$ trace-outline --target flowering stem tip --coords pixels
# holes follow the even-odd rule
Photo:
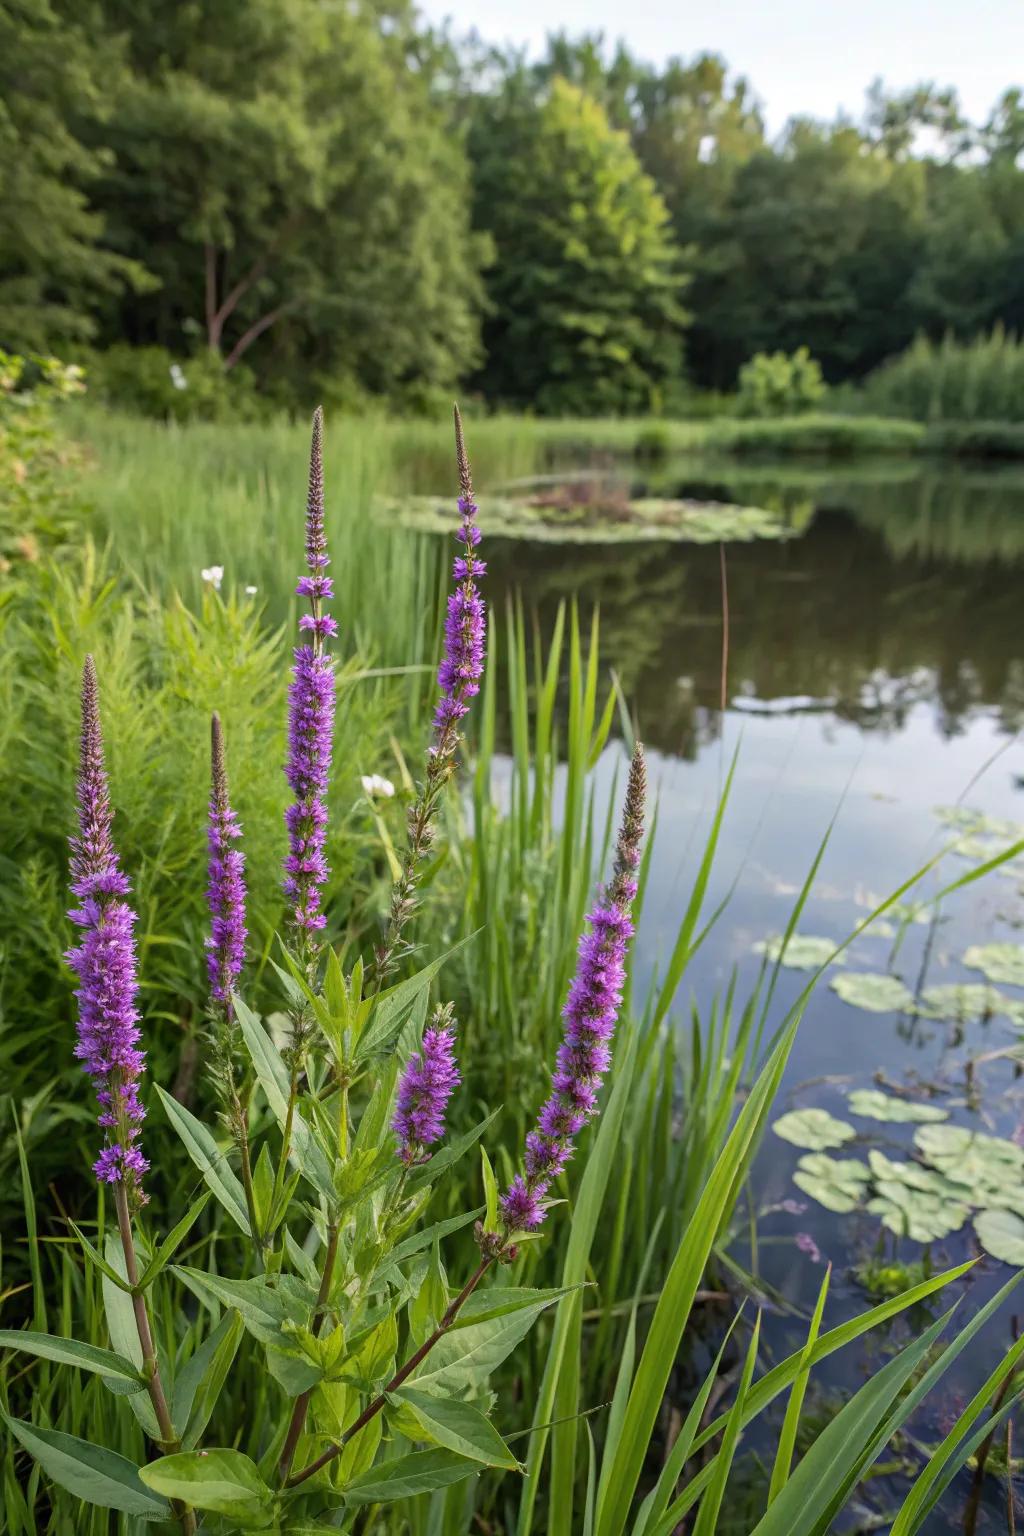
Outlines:
[[[68,915],[81,931],[80,942],[65,956],[78,977],[78,1039],[75,1054],[93,1080],[100,1108],[99,1123],[105,1131],[105,1144],[93,1168],[100,1181],[123,1185],[134,1204],[142,1201],[141,1178],[149,1166],[138,1145],[145,1112],[137,1093],[145,1059],[140,1047],[137,974],[134,933],[135,913],[125,899],[131,884],[120,867],[112,836],[112,816],[99,713],[98,686],[93,657],[87,656],[82,676],[80,761],[77,789],[78,833],[71,838],[71,891],[79,903]]]

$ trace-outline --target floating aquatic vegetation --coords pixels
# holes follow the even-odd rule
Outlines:
[[[819,1108],[809,1108],[787,1113],[774,1122],[773,1128],[776,1134],[794,1145],[816,1151],[821,1151],[841,1146],[844,1142],[854,1139],[856,1135],[854,1127]]]
[[[1024,1151],[1008,1140],[973,1131],[965,1127],[945,1125],[920,1125],[913,1135],[915,1143],[925,1160],[956,1182],[976,1186],[991,1184],[998,1188],[1013,1182],[1020,1183],[1024,1177]]]
[[[784,935],[774,935],[753,945],[754,952],[764,956],[771,964],[780,963],[784,967],[808,971],[817,970],[831,960],[837,948],[835,940],[819,936],[793,933],[786,943]]]
[[[923,1243],[935,1241],[958,1231],[967,1219],[971,1209],[967,1204],[912,1187],[899,1180],[883,1180],[876,1184],[876,1194],[867,1204],[868,1211],[879,1216],[886,1227],[898,1236],[906,1236]]]
[[[874,1177],[879,1183],[896,1181],[910,1188],[949,1199],[961,1200],[965,1197],[963,1189],[937,1170],[913,1161],[898,1161],[890,1158],[877,1149],[871,1148],[868,1154],[869,1167]]]
[[[848,1213],[857,1208],[871,1179],[870,1169],[858,1159],[835,1159],[823,1153],[809,1153],[800,1158],[793,1178],[798,1187],[827,1209],[839,1213]]]
[[[905,1011],[913,1007],[913,996],[902,981],[888,974],[860,972],[841,972],[832,979],[830,985],[844,1002],[867,1011],[879,1013],[894,1011]]]
[[[935,1019],[949,1019],[964,1022],[1003,1014],[1024,1027],[1024,1004],[1009,998],[993,987],[982,983],[960,983],[930,986],[923,990],[917,1002],[916,1011],[922,1016]]]
[[[1017,1267],[1024,1267],[1024,1219],[1012,1211],[988,1208],[979,1212],[974,1219],[974,1228],[981,1246],[994,1258]]]
[[[1024,987],[1024,946],[1006,942],[999,942],[969,947],[964,956],[964,963],[968,968],[981,970],[990,981],[1002,984]]]
[[[893,1096],[874,1089],[856,1089],[849,1094],[848,1105],[850,1112],[860,1116],[893,1123],[930,1122],[942,1121],[948,1118],[948,1111],[935,1106]]]
[[[612,508],[582,503],[569,506],[553,498],[549,503],[533,495],[528,499],[488,498],[488,529],[492,535],[527,538],[534,541],[560,543],[603,543],[654,540],[696,543],[779,541],[797,537],[802,529],[782,514],[765,508],[677,499],[653,499],[623,500]],[[374,507],[383,519],[421,532],[449,532],[450,518],[441,498],[411,495],[403,498],[378,498]]]

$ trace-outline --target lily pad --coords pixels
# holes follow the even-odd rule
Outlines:
[[[1018,1186],[1024,1179],[1024,1152],[1012,1142],[972,1131],[968,1128],[948,1125],[922,1125],[915,1131],[914,1140],[925,1159],[954,1182],[975,1189],[992,1186],[998,1189]]]
[[[938,1107],[889,1095],[874,1089],[860,1089],[850,1092],[848,1099],[848,1106],[851,1112],[857,1115],[882,1121],[896,1123],[918,1123],[943,1121],[948,1118],[948,1112]]]
[[[904,1184],[908,1187],[946,1199],[965,1202],[967,1198],[964,1188],[956,1184],[939,1171],[912,1161],[899,1161],[891,1159],[877,1149],[873,1148],[867,1153],[872,1174],[879,1183],[896,1182]]]
[[[913,1005],[913,996],[903,982],[889,974],[858,972],[841,972],[832,979],[830,985],[844,1002],[867,1011],[879,1013],[909,1010]]]
[[[784,967],[809,971],[819,969],[832,958],[837,947],[835,941],[824,937],[810,935],[792,934],[783,951],[784,935],[774,935],[765,940],[759,941],[753,946],[754,952],[763,955],[772,963],[781,963]]]
[[[881,1217],[884,1225],[897,1235],[910,1237],[914,1241],[928,1243],[945,1237],[961,1228],[969,1215],[969,1206],[943,1196],[913,1188],[901,1181],[881,1180],[876,1185],[877,1195],[868,1203],[867,1210]]]
[[[1024,1267],[1024,1219],[1010,1211],[997,1209],[985,1209],[974,1217],[974,1227],[981,1246],[993,1257],[1016,1267]]]
[[[982,983],[937,984],[924,989],[918,999],[917,1012],[923,1016],[936,1019],[949,1019],[965,1022],[1001,1014],[1024,1022],[1024,1005],[1010,999],[993,987]]]
[[[794,1176],[794,1182],[806,1193],[827,1209],[840,1213],[848,1213],[857,1207],[872,1176],[865,1164],[856,1159],[836,1159],[821,1153],[811,1153],[800,1158]]]
[[[774,1122],[773,1128],[776,1134],[794,1145],[816,1151],[822,1151],[840,1146],[845,1142],[855,1138],[856,1134],[854,1127],[819,1108],[809,1108],[787,1113]]]
[[[1024,987],[1024,946],[1004,942],[969,947],[964,956],[964,964],[970,968],[980,970],[992,981],[997,983]]]

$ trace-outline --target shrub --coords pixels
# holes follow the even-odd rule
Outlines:
[[[76,511],[71,473],[79,463],[79,451],[58,437],[54,422],[53,407],[84,390],[83,370],[46,356],[22,357],[0,351],[0,568],[5,572],[17,564],[31,563],[64,538]]]
[[[242,364],[226,373],[221,359],[210,350],[180,358],[160,346],[134,347],[120,343],[104,351],[89,353],[86,359],[92,395],[107,406],[154,418],[181,422],[197,420],[252,420],[262,412],[252,372]]]
[[[1024,341],[998,326],[990,333],[964,342],[949,334],[939,343],[922,336],[898,356],[882,364],[864,383],[864,400],[868,409],[930,422],[962,421],[983,423],[1024,421]]]
[[[774,417],[798,414],[811,410],[820,403],[826,392],[820,366],[805,346],[788,355],[780,351],[772,354],[758,353],[740,368],[738,383],[738,410],[741,415],[752,417]]]

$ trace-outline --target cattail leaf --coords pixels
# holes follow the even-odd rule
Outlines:
[[[169,1120],[211,1191],[246,1236],[252,1236],[247,1213],[244,1191],[240,1182],[228,1163],[226,1150],[220,1148],[208,1128],[157,1083],[155,1088]]]
[[[345,1504],[351,1507],[408,1498],[456,1483],[480,1470],[480,1462],[442,1448],[434,1450],[417,1452],[378,1464],[352,1480],[344,1490]]]
[[[128,1383],[137,1391],[144,1389],[145,1380],[132,1362],[113,1352],[71,1339],[25,1330],[0,1329],[0,1348],[8,1348],[60,1363],[69,1364],[113,1380]]]
[[[408,1385],[393,1395],[410,1407],[427,1438],[448,1449],[490,1466],[512,1469],[519,1467],[516,1459],[490,1421],[476,1408],[468,1402],[434,1396]]]
[[[226,1515],[249,1524],[269,1523],[273,1515],[274,1496],[249,1457],[233,1449],[218,1448],[208,1450],[182,1452],[160,1458],[140,1469],[140,1475],[147,1486],[169,1499],[179,1500],[196,1508]]]
[[[140,1469],[125,1457],[74,1436],[30,1424],[2,1413],[4,1420],[14,1437],[39,1464],[51,1480],[88,1503],[150,1520],[166,1520],[171,1518],[171,1509],[164,1499],[149,1491],[140,1480]]]
[[[213,1191],[207,1190],[195,1201],[190,1209],[166,1237],[142,1275],[140,1281],[140,1286],[145,1289],[164,1268],[173,1256],[210,1200]]]

